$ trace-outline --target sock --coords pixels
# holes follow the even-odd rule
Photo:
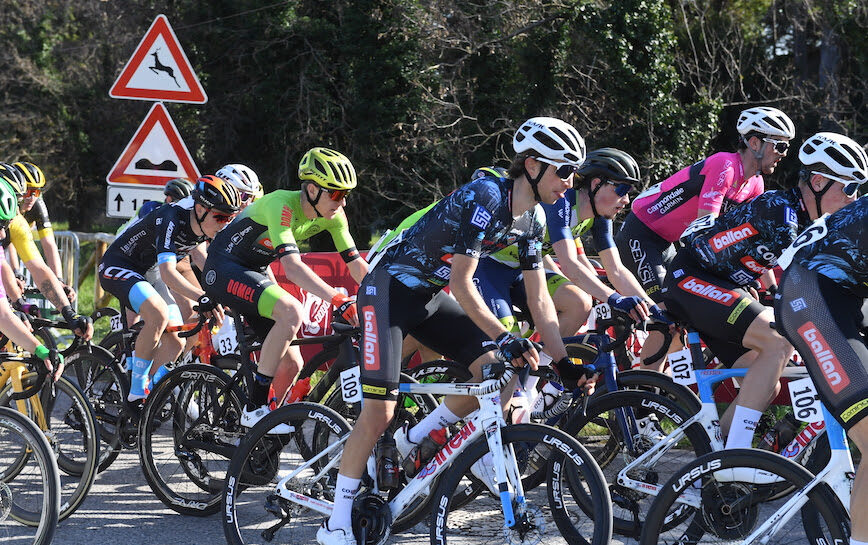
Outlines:
[[[250,386],[250,400],[248,410],[253,410],[267,404],[270,387],[273,377],[266,376],[257,371],[254,375],[253,383]]]
[[[412,442],[417,444],[432,431],[442,428],[445,428],[459,421],[460,417],[457,416],[449,410],[445,403],[441,403],[436,409],[426,416],[415,426],[409,430],[408,439]]]
[[[732,420],[725,447],[726,449],[741,448],[750,448],[752,445],[753,435],[762,413],[762,412],[739,405],[737,404]]]
[[[359,490],[361,479],[356,479],[350,478],[338,473],[335,488],[335,495],[333,512],[327,522],[327,529],[331,531],[339,529],[344,529],[348,534],[352,535],[352,505],[356,494]]]
[[[135,356],[132,360],[132,373],[130,389],[128,396],[128,401],[134,401],[145,398],[145,390],[149,381],[149,371],[152,364],[152,360],[146,360]]]
[[[850,541],[850,545],[868,545],[868,541],[864,541],[858,540],[851,538]]]

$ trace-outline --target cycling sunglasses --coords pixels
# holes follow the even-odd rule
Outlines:
[[[617,196],[622,197],[626,195],[631,191],[633,187],[631,184],[623,182],[616,182],[609,180],[605,180],[605,184],[609,184],[614,186],[614,190]]]
[[[217,223],[225,224],[231,222],[235,218],[235,214],[230,215],[216,212],[212,211],[211,214],[214,219]]]
[[[791,144],[787,141],[783,141],[770,138],[763,138],[763,141],[769,143],[773,144],[774,151],[781,155],[786,154]]]
[[[247,202],[252,200],[255,196],[255,194],[244,191],[240,191],[240,199],[242,203],[247,203]]]
[[[35,188],[29,188],[25,193],[22,198],[39,198],[41,195],[41,189]]]
[[[342,200],[348,196],[351,190],[336,190],[332,189],[320,188],[320,190],[328,193],[331,200],[338,202]]]
[[[817,174],[845,185],[841,191],[850,198],[858,192],[862,184],[851,179],[847,179],[823,172],[816,171],[812,171],[811,174]]]
[[[556,173],[558,177],[564,180],[568,179],[572,175],[578,172],[579,168],[574,165],[566,165],[554,162],[550,160],[543,158],[539,157],[535,157],[536,160],[547,164],[556,167]]]

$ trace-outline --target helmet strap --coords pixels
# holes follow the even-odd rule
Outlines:
[[[746,147],[751,152],[755,159],[757,164],[756,173],[757,177],[762,175],[762,161],[764,157],[764,153],[765,143],[759,136],[756,137],[760,138],[761,144],[758,152],[751,148],[748,141],[749,139],[745,137],[742,137]]]
[[[525,177],[530,185],[532,189],[535,201],[537,202],[541,202],[541,198],[538,189],[538,185],[544,175],[546,170],[549,166],[548,164],[540,161],[539,162],[542,166],[539,173],[536,177],[532,177],[526,167],[527,166],[522,165],[523,170]]]
[[[591,184],[589,183],[587,187],[587,191],[592,211],[595,218],[600,216],[596,208],[595,203],[595,198],[596,194],[604,184],[603,178],[597,178],[601,181],[595,188],[591,189]]]
[[[317,208],[317,205],[321,198],[322,194],[325,190],[316,184],[312,184],[319,190],[315,199],[311,199],[305,188],[303,191],[305,197],[311,205],[319,219],[324,217]]]
[[[820,190],[818,191],[814,189],[812,184],[809,179],[807,184],[814,196],[817,213],[817,219],[823,215],[821,207],[821,202],[822,198],[826,192],[830,189],[835,182],[832,180],[827,180],[827,184]]]
[[[195,207],[198,204],[202,206],[200,203],[194,203],[193,215],[196,220],[199,229],[204,236],[205,232],[203,226],[202,228],[202,223],[205,219],[208,213],[210,212],[211,208],[205,207],[205,211],[200,215],[196,214]]]

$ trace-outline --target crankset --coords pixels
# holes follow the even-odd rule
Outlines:
[[[384,545],[390,536],[392,523],[391,511],[387,502],[379,496],[371,493],[366,493],[357,497],[354,501],[352,511],[353,532],[359,544],[368,545]]]

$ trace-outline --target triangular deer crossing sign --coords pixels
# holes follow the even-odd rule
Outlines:
[[[165,15],[158,15],[148,30],[108,94],[114,98],[192,103],[201,104],[207,102],[207,97]]]
[[[106,178],[109,184],[162,185],[173,178],[186,178],[194,182],[200,175],[198,170],[180,136],[176,127],[162,103],[155,103]]]

